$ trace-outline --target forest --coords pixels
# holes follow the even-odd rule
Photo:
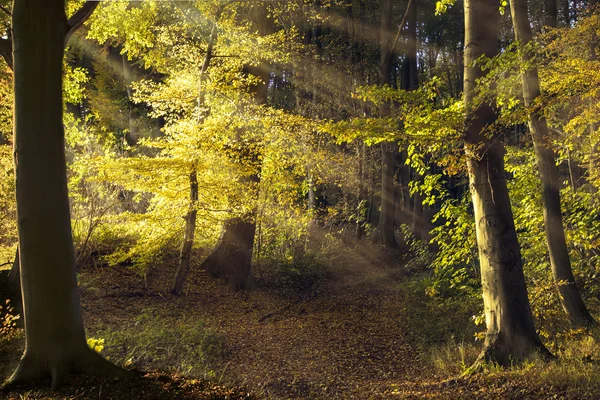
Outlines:
[[[600,4],[595,0],[0,0],[0,384],[1,399],[600,399],[600,101]]]

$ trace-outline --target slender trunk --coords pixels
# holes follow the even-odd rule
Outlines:
[[[88,347],[86,342],[75,271],[75,258],[72,239],[67,186],[62,113],[62,69],[64,44],[72,24],[66,19],[64,0],[15,0],[12,15],[14,50],[15,157],[17,210],[22,294],[25,325],[25,350],[19,365],[9,381],[10,385],[24,383],[50,376],[54,387],[59,386],[69,373],[74,372],[114,375],[123,373]]]
[[[506,184],[504,165],[504,144],[497,138],[489,138],[489,130],[495,122],[497,117],[494,109],[487,105],[473,105],[476,92],[476,80],[484,74],[474,62],[481,56],[494,57],[498,51],[499,0],[464,0],[465,20],[465,49],[464,100],[466,115],[464,139],[470,185],[475,217],[477,242],[479,250],[480,265],[487,332],[483,351],[478,361],[493,361],[505,366],[537,353],[549,357],[535,330],[524,278],[522,261]]]
[[[178,269],[175,276],[171,290],[172,294],[179,295],[183,292],[184,283],[190,268],[190,261],[194,238],[196,224],[198,193],[198,188],[197,173],[195,169],[189,174],[190,188],[190,203],[188,212],[185,218],[185,229],[183,242],[180,254]]]
[[[379,232],[381,243],[388,248],[397,248],[398,244],[395,235],[394,217],[395,211],[395,198],[394,177],[396,169],[394,161],[394,155],[396,151],[396,145],[392,143],[385,143],[381,145],[382,168],[381,175],[381,208],[379,224]]]
[[[425,224],[423,204],[423,198],[420,192],[416,192],[413,196],[414,204],[413,208],[411,230],[416,239],[420,240],[424,239]],[[418,175],[414,178],[417,182],[422,183],[423,179],[422,175]]]
[[[358,159],[358,175],[359,187],[357,211],[356,210],[357,217],[355,235],[356,239],[360,240],[364,238],[366,233],[365,228],[365,224],[367,220],[368,189],[367,184],[368,174],[365,174],[365,165],[366,163],[365,146],[364,142],[357,145]]]
[[[402,89],[412,91],[418,88],[417,51],[417,0],[413,0],[409,5],[407,23],[407,43],[406,54],[403,67],[403,72]],[[411,230],[415,237],[420,240],[424,238],[424,228],[423,199],[421,193],[418,192],[413,195],[413,205]],[[416,173],[414,179],[417,182],[422,182],[423,178],[420,174]]]
[[[397,248],[398,244],[395,235],[394,223],[395,205],[395,198],[394,177],[395,171],[394,156],[397,151],[397,146],[393,143],[385,143],[381,145],[382,164],[381,179],[381,210],[378,231],[378,235],[383,245],[389,248]],[[382,85],[391,85],[392,59],[393,54],[392,17],[393,4],[391,0],[380,0],[380,50],[379,83]],[[380,113],[382,117],[386,117],[390,115],[390,102],[386,101],[380,108]]]
[[[172,294],[179,295],[182,293],[185,281],[190,269],[191,254],[194,241],[195,229],[197,212],[198,190],[197,172],[194,161],[192,171],[189,176],[190,188],[190,201],[187,213],[185,219],[186,223],[185,226],[184,237],[180,254],[179,265],[175,275],[171,289]],[[199,91],[197,101],[198,114],[197,119],[198,126],[202,124],[206,116],[203,110],[205,97],[204,88],[205,75],[213,55],[213,49],[217,39],[217,22],[219,21],[222,10],[220,7],[217,11],[209,39],[205,56],[200,70]]]
[[[308,208],[309,212],[314,212],[316,209],[316,197],[315,186],[311,168],[309,166],[308,169],[307,173],[308,193]]]
[[[126,55],[122,55],[123,76],[129,102],[128,119],[128,125],[129,131],[127,136],[128,142],[131,145],[136,144],[140,137],[138,130],[137,124],[139,117],[139,112],[135,109],[133,101],[133,95],[132,84],[136,78],[136,74],[135,67],[131,64]]]
[[[546,240],[553,275],[558,284],[558,290],[561,304],[573,327],[583,327],[597,324],[585,306],[576,285],[572,271],[562,221],[560,198],[560,182],[556,160],[546,120],[542,113],[532,107],[535,101],[540,94],[540,86],[537,68],[533,67],[522,72],[522,82],[525,106],[532,110],[529,114],[529,127],[531,132],[542,184],[542,198]],[[511,0],[511,11],[516,40],[526,46],[532,39],[526,0]],[[523,55],[523,63],[528,65],[533,57],[526,51]]]

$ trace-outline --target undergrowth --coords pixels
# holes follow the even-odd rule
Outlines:
[[[402,285],[402,295],[401,302],[403,309],[403,320],[399,322],[410,333],[410,338],[419,351],[423,355],[422,360],[429,365],[432,370],[441,375],[456,375],[462,372],[476,360],[482,342],[475,337],[478,329],[473,320],[474,310],[481,308],[481,299],[476,297],[466,298],[444,298],[440,296],[432,296],[429,290],[433,279],[425,272],[410,277]]]
[[[217,371],[221,360],[225,353],[225,339],[220,333],[207,327],[202,321],[184,321],[166,324],[154,310],[144,310],[133,324],[122,329],[99,329],[93,333],[94,337],[88,343],[112,361],[125,366],[141,369],[154,369],[173,373],[185,376],[201,376],[207,379],[219,379]]]

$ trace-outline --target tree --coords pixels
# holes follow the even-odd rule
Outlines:
[[[198,194],[198,183],[196,163],[193,163],[189,177],[190,185],[190,203],[188,212],[185,218],[186,223],[185,228],[184,237],[180,254],[179,264],[171,289],[172,293],[178,295],[182,292],[184,283],[190,268],[191,253],[194,241],[194,237],[196,225]],[[216,21],[213,25],[210,36],[205,56],[201,67],[200,76],[201,87],[204,86],[205,75],[213,54],[213,50],[217,37],[217,24],[222,8],[219,8],[217,12]],[[205,107],[204,100],[204,95],[201,90],[199,94],[198,103],[198,123],[201,124],[204,118],[204,114],[200,109]]]
[[[527,2],[523,0],[511,0],[511,12],[516,40],[522,47],[522,59],[525,67],[522,73],[522,84],[525,107],[528,109],[529,127],[532,137],[542,185],[542,192],[543,214],[546,240],[553,276],[558,285],[558,290],[561,304],[569,319],[572,326],[581,327],[596,325],[595,321],[585,306],[575,282],[571,266],[562,220],[561,210],[559,173],[546,119],[535,103],[540,95],[540,84],[537,68],[532,65],[532,58],[531,51],[527,47],[532,40],[532,34],[528,16]]]
[[[395,235],[394,222],[395,200],[394,175],[396,170],[394,160],[394,156],[397,151],[397,145],[394,143],[383,143],[381,146],[382,165],[381,170],[381,210],[379,224],[379,233],[381,241],[386,248],[397,248],[398,244]],[[392,23],[393,9],[391,0],[380,0],[380,48],[379,83],[382,85],[392,85],[391,75],[393,66],[394,43],[395,41],[392,35]],[[386,117],[390,115],[391,102],[387,101],[380,106],[380,113],[382,117]]]
[[[256,228],[256,212],[253,208],[246,215],[229,219],[225,221],[221,235],[214,249],[201,266],[215,276],[226,280],[234,290],[247,289],[253,287],[252,270],[251,266]],[[261,166],[259,146],[255,143],[243,143],[241,136],[233,140],[231,144],[232,150],[230,155],[241,164],[251,170],[250,175],[241,179],[253,186],[260,182],[260,172]],[[260,60],[257,65],[245,65],[244,73],[259,79],[249,88],[257,105],[265,105],[267,101],[267,92],[271,71],[270,65],[265,60]],[[251,10],[251,15],[254,19],[253,24],[259,35],[265,36],[273,32],[272,22],[268,15],[268,10],[265,4]],[[257,190],[253,188],[249,190]]]
[[[498,37],[499,1],[477,0],[466,0],[464,4],[465,20],[465,49],[464,102],[466,113],[464,138],[468,172],[475,219],[476,232],[479,254],[485,314],[487,328],[484,349],[478,361],[494,361],[504,366],[537,353],[547,358],[550,354],[541,342],[534,327],[523,271],[522,261],[506,184],[504,166],[504,146],[499,137],[491,137],[497,117],[495,110],[490,104],[476,104],[477,80],[484,74],[476,62],[481,56],[492,57],[498,53]]]
[[[50,375],[53,387],[58,387],[69,373],[81,373],[105,375],[123,375],[127,372],[115,366],[88,347],[85,336],[76,277],[67,188],[62,113],[62,72],[64,45],[74,30],[81,25],[97,6],[98,2],[88,2],[67,21],[64,0],[15,0],[12,15],[14,57],[15,119],[14,133],[17,209],[21,276],[26,338],[24,354],[16,370],[9,380],[9,384],[21,384]]]

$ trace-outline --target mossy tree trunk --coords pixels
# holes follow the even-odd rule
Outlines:
[[[487,104],[475,105],[476,80],[484,74],[474,62],[481,56],[494,57],[498,51],[499,0],[465,0],[465,46],[464,102],[466,109],[465,131],[464,136],[470,186],[474,209],[477,241],[479,253],[485,314],[487,330],[484,349],[478,361],[492,361],[504,365],[520,361],[537,353],[548,358],[550,354],[541,342],[535,330],[524,278],[522,261],[505,178],[504,161],[504,145],[498,137],[490,138],[490,134],[497,117],[494,109]]]
[[[554,151],[546,120],[541,111],[535,108],[534,103],[540,95],[540,86],[537,68],[531,66],[522,72],[522,83],[525,106],[529,109],[529,126],[533,140],[542,187],[543,216],[545,228],[546,243],[549,253],[552,272],[555,280],[558,284],[558,291],[561,304],[569,319],[572,326],[577,328],[595,325],[595,321],[585,306],[575,282],[572,270],[562,222],[560,195],[561,184]],[[510,6],[516,40],[524,46],[529,44],[533,38],[528,16],[527,2],[523,0],[510,0]],[[532,60],[532,54],[525,48],[522,56],[524,65],[530,65]]]
[[[25,351],[17,368],[9,380],[8,385],[25,383],[51,376],[53,388],[59,386],[69,373],[120,375],[126,372],[114,366],[88,347],[86,342],[75,271],[75,258],[72,239],[67,186],[62,113],[62,70],[64,45],[70,33],[90,15],[97,3],[88,1],[69,21],[66,17],[64,0],[14,0],[12,16],[12,26],[14,45],[14,152],[15,156],[17,211],[22,292],[25,326]]]

